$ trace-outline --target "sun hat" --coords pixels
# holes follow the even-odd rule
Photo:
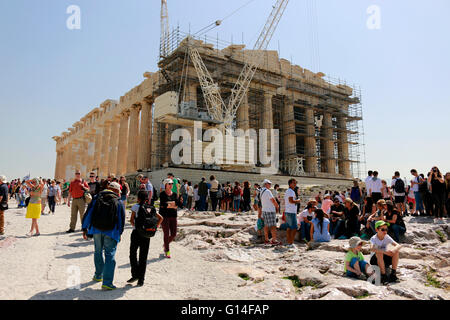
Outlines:
[[[4,175],[0,175],[0,181],[4,182],[2,183],[7,183],[7,177]]]
[[[381,199],[377,201],[377,204],[380,205],[386,205],[386,201],[383,199]]]
[[[377,229],[385,225],[389,227],[390,225],[390,224],[384,221],[378,221],[377,223],[376,221],[375,228],[376,229]]]
[[[120,192],[120,186],[117,182],[113,182],[108,185],[108,189],[119,190]]]
[[[360,243],[364,243],[364,242],[361,238],[357,237],[353,237],[349,239],[349,247],[353,249],[357,247]]]

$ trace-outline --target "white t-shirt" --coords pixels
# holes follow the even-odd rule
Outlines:
[[[44,184],[42,193],[41,194],[41,198],[46,198],[48,194],[48,188],[47,184]]]
[[[299,216],[298,220],[299,224],[302,222],[304,222],[304,218],[311,217],[311,221],[313,219],[315,214],[314,211],[310,213],[308,210],[309,209],[305,209]]]
[[[397,179],[401,179],[402,178],[397,178],[392,180],[392,185],[391,185],[393,190],[394,196],[405,196],[405,192],[401,193],[397,193],[395,190],[395,184],[397,180]]]
[[[372,193],[381,193],[382,184],[381,179],[378,178],[374,181],[373,179],[371,185]]]
[[[390,244],[395,242],[389,235],[385,235],[384,239],[382,240],[379,239],[377,235],[374,235],[370,240],[371,243],[377,250],[386,251],[387,246]]]
[[[290,213],[297,213],[297,205],[289,202],[289,198],[291,197],[294,199],[292,200],[297,200],[297,197],[294,191],[290,188],[286,191],[285,195],[284,200],[285,198],[285,212]]]
[[[188,196],[194,196],[194,191],[192,186],[187,186],[187,192]]]
[[[140,205],[138,204],[136,204],[131,207],[131,211],[135,213],[135,221],[136,219],[137,218]],[[135,230],[135,228],[133,225],[133,230]]]
[[[276,212],[276,209],[273,203],[272,203],[271,199],[274,199],[273,195],[271,191],[266,189],[267,188],[263,188],[261,191],[261,195],[262,209],[263,212]]]
[[[412,187],[412,191],[414,192],[418,192],[419,190],[419,184],[414,184]],[[419,177],[415,177],[412,181],[418,183],[419,183],[420,180]]]
[[[373,179],[372,181],[373,177],[372,176],[368,176],[365,180],[366,190],[367,194],[369,194],[369,191],[372,187],[372,183]]]

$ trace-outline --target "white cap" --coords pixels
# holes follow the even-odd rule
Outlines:
[[[272,182],[270,180],[266,179],[263,181],[263,185],[268,184],[272,184]]]
[[[165,179],[163,183],[165,185],[172,183],[173,183],[173,180],[171,179]]]
[[[117,182],[113,182],[108,185],[108,189],[112,189],[120,191],[120,189],[121,189],[119,184]]]
[[[0,175],[0,181],[4,182],[2,183],[7,183],[7,177],[3,175]]]

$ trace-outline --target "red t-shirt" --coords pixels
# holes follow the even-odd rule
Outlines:
[[[85,190],[81,187],[83,186],[89,190],[89,188],[88,184],[84,181],[74,179],[70,184],[69,191],[72,197],[72,198],[76,199],[77,198],[82,198],[84,195]]]

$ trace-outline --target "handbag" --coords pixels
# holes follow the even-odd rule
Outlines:
[[[85,191],[84,194],[84,199],[87,204],[90,204],[92,201],[92,196],[89,191]]]

